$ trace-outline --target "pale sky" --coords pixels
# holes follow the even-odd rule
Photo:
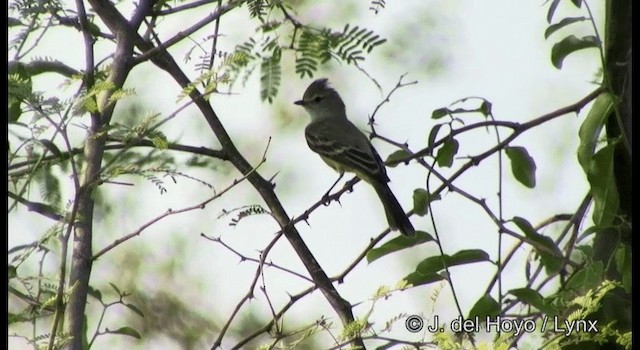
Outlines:
[[[596,88],[591,82],[599,65],[597,50],[590,49],[568,56],[561,71],[551,66],[550,47],[567,32],[583,34],[591,28],[584,24],[544,40],[547,6],[542,2],[477,0],[461,2],[441,1],[387,1],[387,7],[376,16],[363,1],[343,2],[355,13],[343,16],[333,2],[324,2],[298,14],[301,20],[341,29],[346,22],[367,27],[390,41],[373,50],[361,66],[382,84],[383,93],[362,73],[352,66],[335,64],[317,75],[327,77],[346,102],[349,119],[365,130],[367,117],[405,72],[405,81],[419,81],[396,92],[377,114],[377,132],[396,141],[407,141],[414,151],[424,147],[434,122],[430,112],[466,96],[481,96],[492,102],[495,119],[525,122],[575,102]],[[200,233],[219,237],[243,254],[256,257],[279,228],[267,215],[246,218],[234,227],[228,226],[231,217],[216,219],[222,210],[250,204],[263,204],[249,184],[242,184],[203,210],[167,218],[95,263],[91,284],[118,283],[117,260],[129,251],[145,249],[144,263],[150,271],[137,287],[148,290],[172,290],[185,302],[197,306],[201,313],[225,320],[246,291],[257,267],[252,263],[242,263],[226,249],[200,237]],[[303,129],[309,119],[305,111],[291,102],[299,99],[312,79],[296,77],[290,59],[283,69],[282,86],[274,104],[260,103],[257,73],[245,88],[237,84],[234,95],[213,96],[212,105],[244,156],[256,164],[271,137],[266,163],[259,171],[266,179],[276,174],[276,192],[290,216],[297,216],[318,200],[337,177],[305,144]],[[578,116],[566,115],[518,137],[512,145],[526,147],[537,164],[537,187],[531,191],[515,181],[504,156],[503,217],[523,216],[534,224],[556,213],[574,212],[588,187],[575,155],[578,143],[577,132],[585,111]],[[386,225],[381,206],[371,188],[361,182],[337,204],[317,209],[307,222],[295,226],[329,277],[342,271]],[[165,182],[169,193],[161,195],[151,183],[127,177],[137,186],[108,186],[109,197],[118,199],[113,213],[96,223],[94,248],[98,250],[170,208],[176,209],[197,203],[211,195],[203,186],[185,179]],[[483,249],[496,259],[497,230],[480,208],[456,194],[447,192],[433,207],[437,227],[445,253],[452,254],[462,249]],[[352,304],[364,302],[353,311],[360,318],[372,307],[368,301],[380,285],[394,286],[424,258],[438,254],[436,245],[432,242],[358,266],[337,289]],[[387,320],[401,313],[437,316],[445,323],[457,316],[448,286],[437,283],[410,289],[377,303],[370,320],[379,331]],[[167,74],[141,67],[134,70],[126,85],[134,87],[147,112],[170,113],[186,101],[176,102],[179,90]],[[451,269],[463,312],[467,313],[484,291],[496,268],[486,262]],[[194,146],[217,147],[213,135],[195,109],[190,108],[163,128],[170,140]],[[495,211],[497,159],[496,155],[459,178],[454,184],[477,196],[486,198]],[[426,173],[415,165],[388,168],[392,189],[406,210],[412,209],[412,190],[424,187]],[[33,241],[52,224],[23,209],[9,216],[9,247]],[[319,292],[294,305],[285,321],[291,327],[312,322],[322,315],[331,319],[340,333],[339,319]],[[277,309],[289,300],[287,294],[296,294],[308,286],[307,281],[267,268],[265,278],[270,300]],[[460,138],[459,157],[479,154],[495,144],[495,134],[480,130]],[[113,335],[97,342],[97,348],[121,347],[179,349],[168,340],[138,340]],[[284,237],[269,254],[270,261],[308,275]],[[524,286],[523,262],[530,250],[522,249],[503,277],[503,290]],[[172,285],[155,277],[176,250],[188,252]],[[232,180],[215,171],[179,169],[222,189]],[[244,307],[267,321],[271,315],[263,294],[256,288],[256,298]],[[82,65],[82,50],[55,50],[57,59]],[[424,334],[409,334],[400,320],[388,335],[411,340],[419,340]],[[250,32],[230,32],[220,41],[229,49]],[[434,233],[428,216],[411,218],[416,229]],[[222,29],[241,22],[246,14],[244,10],[222,19]],[[377,139],[373,142],[384,160],[395,149]],[[110,329],[122,326],[114,314],[106,316]],[[22,348],[23,340],[10,338],[10,348]],[[59,43],[43,42],[41,52],[48,52]],[[568,15],[573,8],[559,8],[556,19]],[[467,124],[482,120],[476,115],[464,117]],[[209,34],[204,30],[193,36],[197,40]],[[441,290],[435,304],[430,298],[436,290]],[[183,53],[190,43],[183,44],[175,50]],[[541,232],[555,238],[556,229]],[[466,159],[456,159],[454,172]],[[207,338],[203,346],[210,347],[214,338]],[[225,347],[236,344],[229,335]],[[506,238],[505,250],[514,243]],[[397,236],[398,232],[389,234],[385,241]],[[325,346],[331,344],[325,332]]]

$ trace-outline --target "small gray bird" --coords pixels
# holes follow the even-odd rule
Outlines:
[[[387,184],[390,180],[387,175],[384,163],[366,136],[352,123],[347,118],[344,103],[337,92],[329,86],[327,79],[318,79],[309,85],[304,94],[302,99],[293,103],[303,106],[312,119],[304,131],[308,145],[315,152],[330,166],[340,174],[333,188],[346,172],[353,172],[361,179],[372,185],[379,197],[383,205],[389,226],[393,230],[399,230],[403,234],[409,236],[415,236],[415,230],[398,201]]]

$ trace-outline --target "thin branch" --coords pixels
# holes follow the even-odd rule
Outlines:
[[[242,254],[226,243],[222,241],[221,237],[214,237],[201,234],[202,237],[211,241],[217,243],[221,245],[235,255],[242,261],[248,261],[256,263],[260,263],[260,259],[256,259]],[[274,263],[265,261],[263,265],[271,267],[277,269],[295,276],[305,280],[313,284],[316,283],[312,279],[297,272],[282,266],[278,265]]]
[[[10,191],[8,191],[8,197],[12,199],[25,206],[29,210],[37,213],[43,216],[56,221],[63,221],[64,217],[56,212],[54,208],[46,204],[47,203],[34,202],[27,200],[17,195]]]
[[[173,143],[167,143],[167,149],[199,155],[219,159],[227,162],[229,159],[228,155],[221,150],[216,150],[203,147],[198,147]],[[124,140],[113,137],[109,137],[108,141],[115,142],[123,142],[116,144],[110,144],[105,146],[105,151],[116,150],[121,150],[126,148],[143,147],[157,148],[151,140],[144,139],[140,139],[133,141]],[[74,148],[68,152],[63,152],[59,155],[53,155],[42,157],[41,161],[46,162],[61,159],[63,160],[82,153],[84,149],[78,148]],[[17,163],[8,166],[8,170],[11,170],[30,165],[35,163],[39,160],[31,160]],[[22,176],[27,170],[11,173],[8,175],[11,177]]]
[[[248,343],[262,334],[271,330],[274,324],[275,320],[280,319],[295,303],[319,288],[315,285],[306,289],[299,293],[294,295],[290,295],[290,299],[288,303],[284,305],[276,315],[274,319],[272,319],[263,326],[241,340],[231,348],[231,350],[244,349]]]
[[[51,26],[52,28],[52,17],[49,17],[47,22],[42,31],[38,36],[33,43],[30,48],[26,49],[22,55],[18,58],[16,58],[16,60],[20,60],[26,57],[26,55],[38,46],[46,33]],[[22,44],[26,43],[26,38],[20,43]],[[31,33],[33,28],[29,28],[29,33]],[[34,16],[34,20],[38,17],[36,16],[38,15]],[[23,47],[21,44],[20,51]]]
[[[245,2],[243,0],[237,0],[231,1],[220,7],[218,7],[215,11],[185,30],[180,32],[163,43],[151,49],[143,50],[146,52],[133,60],[133,64],[134,66],[148,60],[155,55],[162,52],[166,53],[166,49],[174,45],[217,19],[228,12]]]
[[[368,124],[371,128],[371,137],[377,134],[374,129],[375,121],[375,117],[379,110],[384,104],[389,103],[392,95],[399,89],[407,86],[414,85],[418,83],[418,81],[411,81],[407,83],[402,82],[403,78],[408,74],[406,73],[401,75],[398,81],[394,87],[390,91],[387,95],[374,109],[369,118]]]
[[[187,10],[192,9],[209,4],[211,4],[220,0],[200,0],[192,2],[177,6],[163,10],[156,11],[151,14],[157,16],[163,16],[180,12]]]
[[[511,135],[491,149],[473,158],[477,161],[472,164],[468,164],[456,173],[456,177],[470,167],[475,165],[478,162],[486,158],[490,155],[501,149],[523,133],[530,129],[554,119],[570,113],[578,113],[584,107],[600,95],[604,90],[600,87],[595,90],[577,102],[570,105],[566,106],[522,124],[510,122],[506,122],[505,126],[510,125],[514,125],[514,131]],[[470,129],[475,128],[482,124],[487,125],[492,125],[495,123],[490,121],[486,122],[476,123],[472,125],[453,130],[450,134],[435,142],[432,146],[417,152],[406,158],[401,160],[403,162],[408,162],[411,160],[427,156],[431,154],[435,148],[446,141],[448,137],[453,137]]]
[[[176,210],[169,209],[164,213],[157,216],[144,224],[134,231],[116,240],[92,256],[91,260],[97,260],[98,258],[112,249],[134,237],[139,235],[147,228],[167,217],[199,209],[204,209],[207,204],[220,197],[229,191],[243,181],[247,179],[247,177],[258,169],[266,160],[266,154],[268,146],[261,160],[251,172],[235,180],[225,188],[211,197],[197,204],[189,206]]]
[[[80,75],[81,72],[61,62],[57,61],[53,61],[37,59],[25,64],[21,62],[17,61],[12,61],[8,62],[8,70],[11,71],[13,67],[17,66],[18,64],[22,64],[29,73],[31,75],[36,75],[45,72],[54,72],[64,76],[70,78],[75,75]]]
[[[219,348],[222,342],[224,336],[228,330],[233,320],[245,303],[254,297],[254,290],[261,273],[263,265],[268,254],[273,247],[283,235],[283,232],[276,234],[265,248],[260,255],[260,263],[259,263],[249,288],[247,292],[236,305],[226,322],[220,330],[218,336],[212,345],[211,350],[215,350]],[[272,319],[272,323],[276,319],[277,315]]]
[[[209,67],[210,71],[213,67],[215,58],[217,51],[217,46],[219,34],[219,28],[221,19],[220,15],[215,21],[215,25],[214,30],[211,54],[209,65]],[[220,8],[222,4],[222,0],[218,0],[218,8]]]

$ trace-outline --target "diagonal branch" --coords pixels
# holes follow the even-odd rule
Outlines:
[[[273,184],[263,178],[257,173],[252,173],[252,167],[237,149],[209,102],[205,100],[197,89],[193,89],[189,95],[201,112],[221,144],[224,152],[228,155],[231,162],[243,175],[247,175],[248,180],[258,192],[272,212],[287,238],[310,274],[342,321],[345,326],[354,321],[351,305],[341,297],[304,242],[295,228],[281,203],[273,190]],[[166,50],[164,46],[155,47],[150,43],[146,41],[138,34],[134,34],[135,45],[144,53],[142,57],[150,59],[153,63],[170,74],[183,89],[190,85],[190,81],[171,56]],[[101,18],[111,30],[117,33],[123,31],[127,32],[129,25],[124,18],[110,2],[105,0],[91,0],[92,4],[99,14]],[[243,2],[229,2],[226,6],[227,11]],[[164,44],[169,45],[185,34],[183,33]],[[215,12],[218,17],[224,13],[222,8]],[[356,345],[364,346],[361,340],[355,340]],[[212,14],[208,20],[216,19]],[[195,26],[190,29],[196,30]]]

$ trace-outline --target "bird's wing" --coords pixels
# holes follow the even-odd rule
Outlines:
[[[305,134],[308,145],[315,152],[341,167],[338,171],[346,171],[353,172],[364,180],[370,182],[374,181],[385,182],[389,182],[383,162],[378,154],[364,134],[357,129],[357,127],[347,120],[336,121],[328,120],[323,120],[309,124],[305,130]]]

